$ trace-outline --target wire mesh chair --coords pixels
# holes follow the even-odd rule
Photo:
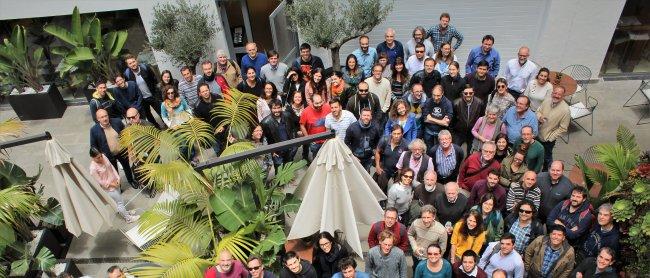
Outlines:
[[[585,95],[584,97],[586,102],[588,97],[587,94],[587,86],[591,78],[592,74],[591,70],[587,67],[583,65],[574,64],[566,67],[560,71],[562,72],[560,73],[567,74],[573,78],[577,83],[577,87],[575,92],[571,96],[569,100],[569,104],[572,104],[572,101],[577,94],[581,93]]]

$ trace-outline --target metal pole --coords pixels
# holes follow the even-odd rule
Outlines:
[[[316,141],[328,139],[335,137],[335,131],[331,130],[330,132],[326,132],[293,139],[269,145],[264,146],[251,150],[223,157],[218,157],[198,164],[194,168],[197,172],[206,169],[216,166],[233,162],[274,152],[296,146],[296,147]]]
[[[3,142],[0,142],[0,149],[4,149],[23,145],[40,141],[53,139],[52,138],[51,134],[47,131],[42,134],[29,136]]]

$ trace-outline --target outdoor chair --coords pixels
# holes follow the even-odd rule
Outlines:
[[[594,111],[598,105],[598,101],[594,98],[590,96],[587,96],[587,101],[583,102],[581,101],[570,105],[571,123],[581,128],[591,136],[593,135],[593,131],[594,121],[593,115]],[[588,116],[590,121],[589,130],[578,121],[584,121],[583,118],[587,118]],[[565,137],[560,137],[565,143],[569,143],[570,134],[568,130]]]
[[[641,84],[628,100],[624,103],[623,107],[630,107],[645,106],[646,108],[639,119],[636,125],[641,125],[645,124],[650,123],[650,121],[642,121],[647,118],[650,113],[650,81],[641,80]],[[639,92],[645,99],[645,103],[637,104],[628,104]]]
[[[592,75],[591,70],[587,67],[583,65],[574,64],[566,67],[560,71],[563,74],[567,74],[573,78],[577,82],[577,86],[576,90],[569,98],[568,102],[572,105],[572,100],[580,93],[585,94],[585,100],[586,98],[587,90],[587,86],[590,80]]]

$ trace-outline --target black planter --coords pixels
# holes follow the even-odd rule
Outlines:
[[[62,117],[67,107],[57,87],[53,85],[45,85],[47,91],[43,91],[38,93],[34,93],[10,94],[8,97],[10,105],[21,120],[34,120],[58,118]]]

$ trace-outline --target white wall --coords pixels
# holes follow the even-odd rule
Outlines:
[[[451,23],[464,34],[464,42],[456,53],[462,68],[472,47],[478,46],[484,34],[492,34],[495,38],[495,48],[500,52],[502,70],[507,60],[515,58],[519,46],[526,45],[532,49],[530,59],[553,70],[560,70],[569,64],[582,64],[591,68],[595,79],[599,72],[618,19],[626,0],[495,0],[491,1],[473,0],[458,1],[454,0],[419,0],[401,1],[394,1],[394,8],[385,21],[368,34],[372,47],[382,41],[385,28],[391,27],[396,30],[396,39],[405,44],[410,38],[413,28],[420,24],[426,29],[437,23],[441,12],[448,12],[451,16]],[[342,64],[347,55],[359,46],[356,39],[343,45],[340,52]],[[313,52],[322,57],[326,66],[331,66],[330,52],[319,48]]]
[[[29,0],[25,1],[5,0],[0,0],[0,20],[40,17],[70,15],[75,5],[79,7],[80,13],[88,13],[132,9],[138,9],[146,32],[150,36],[153,17],[153,10],[156,5],[163,1],[149,0],[88,0],[82,1],[60,0]],[[181,78],[179,68],[169,61],[168,56],[161,52],[154,49],[154,55],[161,71],[167,69],[171,71],[175,78]],[[222,30],[217,32],[211,42],[215,50],[215,53],[211,53],[207,59],[216,60],[216,49],[223,49],[228,51],[224,32]],[[190,2],[201,3],[207,6],[206,12],[215,14],[217,26],[222,29],[220,16],[216,4],[215,0],[189,0]]]

